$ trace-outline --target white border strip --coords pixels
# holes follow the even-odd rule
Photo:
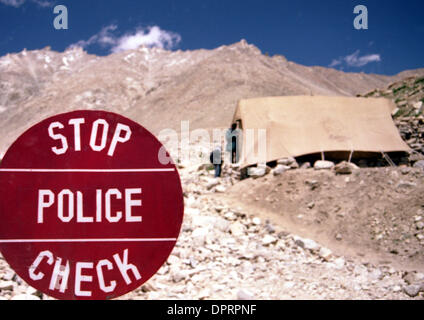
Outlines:
[[[172,172],[176,170],[173,168],[157,168],[135,169],[40,169],[24,168],[26,169],[20,168],[0,168],[0,172],[106,172],[110,173],[117,172]]]
[[[98,239],[89,238],[85,239],[0,239],[0,243],[45,243],[66,242],[167,242],[176,241],[178,238],[100,238]]]

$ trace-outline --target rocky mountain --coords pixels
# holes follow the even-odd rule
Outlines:
[[[404,79],[391,83],[386,89],[375,89],[363,95],[365,97],[384,97],[393,101],[398,106],[393,112],[394,118],[412,116],[417,116],[423,113],[424,109],[424,76],[411,76]]]
[[[100,57],[88,54],[78,47],[64,52],[54,52],[49,48],[6,55],[0,59],[0,151],[4,153],[9,145],[25,130],[45,117],[70,110],[83,109],[101,109],[117,112],[137,121],[155,134],[166,127],[179,130],[181,120],[190,120],[190,129],[226,127],[231,120],[237,101],[242,98],[302,94],[351,96],[389,85],[406,77],[424,75],[424,69],[408,71],[392,76],[357,73],[347,73],[324,67],[307,67],[289,61],[281,55],[271,57],[262,54],[258,48],[243,40],[238,43],[209,50],[181,51],[169,51],[157,48],[142,48]]]
[[[407,143],[416,153],[414,157],[417,160],[424,159],[424,76],[411,76],[402,80],[392,83],[387,87],[383,89],[375,89],[363,95],[365,97],[384,97],[391,100],[396,104],[397,108],[393,110],[392,115],[402,137]]]

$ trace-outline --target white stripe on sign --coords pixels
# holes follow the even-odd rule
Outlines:
[[[0,239],[0,243],[38,243],[71,242],[163,242],[176,241],[178,238],[102,238],[98,239],[89,238],[85,239]]]
[[[105,173],[122,172],[130,172],[128,173],[135,172],[172,172],[176,170],[173,168],[157,168],[135,169],[49,169],[15,168],[0,168],[0,172],[73,172],[101,172]]]

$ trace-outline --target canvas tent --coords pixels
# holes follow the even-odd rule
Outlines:
[[[243,131],[241,147],[241,166],[244,167],[258,163],[258,152],[260,148],[259,129],[266,129],[266,151],[260,162],[270,162],[289,156],[296,157],[318,153],[332,152],[357,153],[408,152],[410,149],[402,139],[391,117],[391,112],[395,107],[394,103],[384,98],[331,97],[327,96],[287,96],[283,97],[268,97],[240,100],[237,107],[232,122],[240,121]],[[248,140],[247,135],[248,128],[252,132],[256,132]]]

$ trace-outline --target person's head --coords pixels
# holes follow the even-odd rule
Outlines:
[[[231,130],[235,130],[237,127],[237,123],[233,123],[231,126]]]

